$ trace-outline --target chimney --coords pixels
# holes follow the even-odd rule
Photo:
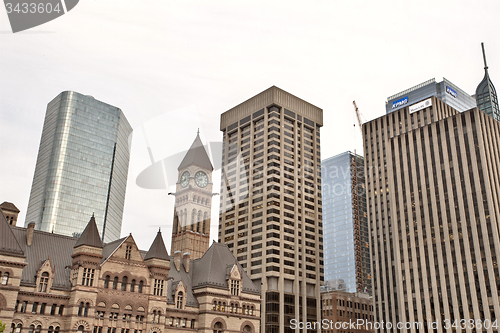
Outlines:
[[[181,251],[175,251],[174,254],[174,264],[177,271],[181,270],[180,269],[181,261]]]
[[[190,259],[190,254],[191,253],[187,252],[185,254],[184,252],[183,259],[183,264],[186,272],[189,273]]]
[[[31,246],[33,238],[33,235],[35,227],[35,222],[30,222],[27,227],[26,232],[27,245],[30,246]]]

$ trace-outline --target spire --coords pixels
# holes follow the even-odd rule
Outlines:
[[[99,235],[99,234],[95,219],[94,214],[93,214],[90,220],[74,247],[75,248],[82,245],[92,246],[94,247],[103,248],[103,244]]]
[[[199,133],[199,129],[197,135],[197,136],[178,168],[179,171],[189,166],[194,165],[213,171],[213,167],[206,151],[200,138]]]
[[[485,68],[484,66],[484,68],[487,74],[487,72],[488,68],[486,60],[485,50],[484,48],[484,44],[482,41],[481,45],[482,47],[482,51],[484,63]]]
[[[155,258],[158,259],[168,260],[170,259],[167,252],[162,236],[161,231],[158,231],[158,232],[150,248],[144,258],[144,260]]]
[[[0,209],[0,253],[4,253],[24,256],[24,253],[19,244],[13,233],[11,228],[6,219],[2,211]]]

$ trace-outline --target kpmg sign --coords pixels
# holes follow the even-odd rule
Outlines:
[[[408,103],[408,97],[403,97],[405,98],[402,98],[393,102],[392,109],[397,108],[404,105]]]
[[[455,98],[457,98],[457,92],[450,87],[448,86],[446,86],[446,92]]]
[[[430,106],[432,106],[432,99],[430,98],[428,99],[427,99],[418,103],[414,104],[409,107],[409,113],[411,114],[418,111],[426,108]]]

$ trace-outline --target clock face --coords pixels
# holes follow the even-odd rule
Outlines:
[[[199,187],[203,188],[207,186],[208,182],[208,178],[207,174],[202,171],[198,171],[195,175],[195,182]]]
[[[181,176],[180,183],[183,188],[187,186],[189,182],[190,175],[188,171],[185,171]]]

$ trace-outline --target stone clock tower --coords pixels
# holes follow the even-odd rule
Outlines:
[[[183,256],[188,255],[190,259],[195,259],[200,258],[209,248],[212,193],[212,175],[213,167],[206,151],[198,134],[192,145],[178,168],[178,181],[176,185],[174,219],[173,223],[171,249],[171,254],[176,256],[180,255]]]

